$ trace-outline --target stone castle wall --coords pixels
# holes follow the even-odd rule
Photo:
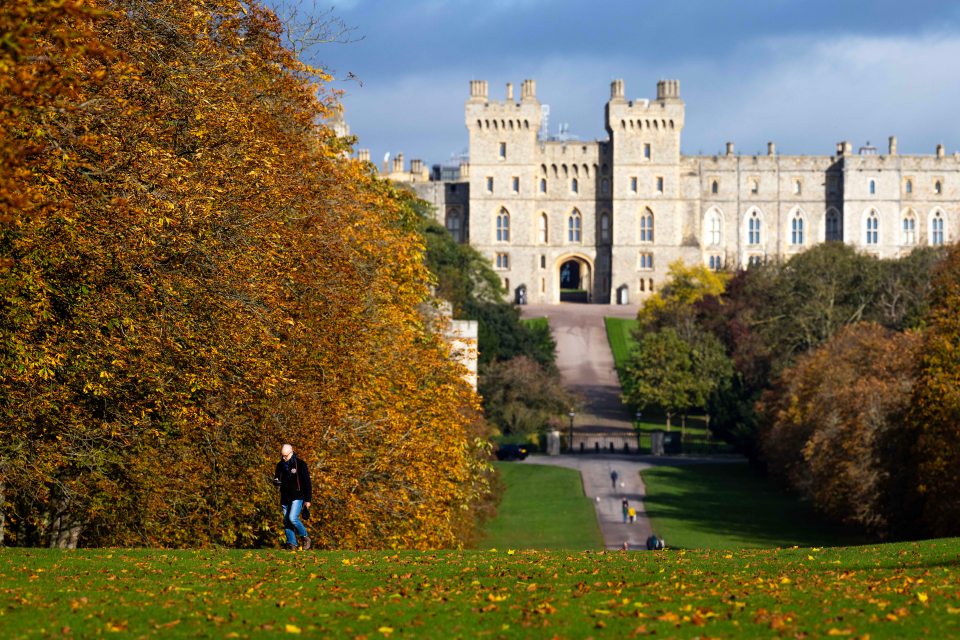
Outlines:
[[[514,297],[523,287],[527,303],[559,303],[562,271],[572,265],[582,275],[574,288],[585,289],[592,303],[636,302],[657,289],[667,277],[668,264],[678,259],[717,268],[743,268],[754,262],[787,257],[827,240],[841,241],[881,257],[898,257],[920,246],[956,241],[960,236],[960,156],[945,154],[941,145],[933,156],[899,156],[894,137],[883,155],[868,147],[854,155],[851,145],[842,141],[831,156],[780,156],[771,142],[766,155],[738,156],[729,142],[724,156],[682,156],[679,142],[686,117],[678,80],[659,81],[655,100],[626,101],[623,82],[614,80],[604,114],[608,140],[584,142],[540,139],[542,111],[532,79],[522,83],[519,102],[508,84],[505,100],[490,100],[486,81],[472,81],[464,115],[470,143],[470,163],[460,167],[458,180],[434,180],[418,161],[405,173],[401,156],[383,171],[392,179],[410,184],[420,196],[434,204],[440,217],[459,241],[468,242],[488,257]]]

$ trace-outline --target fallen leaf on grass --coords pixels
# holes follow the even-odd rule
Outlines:
[[[291,624],[286,624],[285,629],[286,633],[295,634],[300,634],[301,630],[298,626]]]

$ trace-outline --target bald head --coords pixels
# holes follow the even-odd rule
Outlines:
[[[292,445],[288,444],[283,444],[281,450],[281,456],[284,460],[288,460],[292,456],[294,452]]]

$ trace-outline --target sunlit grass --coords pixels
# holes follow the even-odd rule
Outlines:
[[[487,524],[486,533],[480,546],[486,548],[600,550],[604,546],[597,522],[595,509],[592,502],[584,496],[581,477],[579,471],[558,467],[508,462],[495,463],[505,489],[498,510],[497,517]]]
[[[436,638],[627,637],[690,638],[849,637],[854,638],[957,637],[960,632],[960,592],[957,588],[958,539],[866,547],[731,551],[602,552],[484,551],[460,552],[358,552],[198,551],[4,549],[0,553],[0,628],[5,638],[76,637],[209,637],[228,638],[319,637],[344,638]]]

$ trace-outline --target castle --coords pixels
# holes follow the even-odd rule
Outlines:
[[[741,268],[770,259],[785,258],[824,241],[841,241],[879,257],[898,257],[918,246],[944,244],[960,237],[960,154],[946,155],[941,144],[932,156],[898,155],[896,138],[891,137],[886,155],[866,146],[854,153],[850,142],[839,142],[833,156],[781,156],[770,142],[766,155],[740,156],[728,142],[725,155],[682,156],[680,142],[686,112],[677,80],[658,81],[655,100],[626,100],[623,80],[613,81],[605,112],[606,140],[587,142],[548,138],[542,130],[543,112],[533,79],[522,82],[518,101],[508,83],[505,101],[490,100],[487,81],[474,80],[464,109],[469,136],[469,161],[454,167],[428,169],[416,159],[407,172],[401,154],[384,168],[385,177],[409,184],[420,197],[434,204],[441,220],[459,242],[467,242],[489,258],[513,298],[520,303],[556,303],[569,300],[611,304],[635,303],[657,290],[667,277],[668,264],[678,259],[716,269]],[[369,152],[360,151],[360,158],[369,160]]]

